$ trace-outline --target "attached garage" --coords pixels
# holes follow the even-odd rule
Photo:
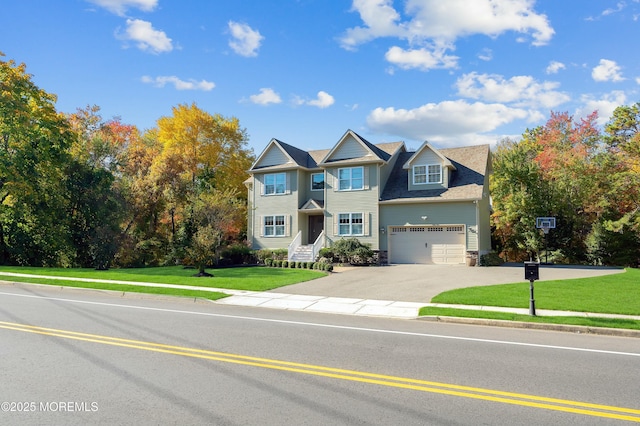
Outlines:
[[[388,239],[389,247],[389,263],[424,264],[465,264],[465,227],[461,225],[450,225],[448,226],[390,226]]]

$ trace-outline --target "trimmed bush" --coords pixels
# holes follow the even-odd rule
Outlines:
[[[273,262],[274,262],[272,258],[267,258],[265,259],[264,260],[264,264],[269,267],[271,267],[273,266]]]
[[[289,261],[287,260],[283,260],[280,262],[282,262],[281,266],[284,268],[287,268],[289,265]]]
[[[489,252],[491,253],[484,254],[480,256],[480,266],[498,266],[503,265],[504,261],[498,254],[494,252]]]
[[[298,262],[293,261],[289,261],[289,268],[296,268],[296,263]]]

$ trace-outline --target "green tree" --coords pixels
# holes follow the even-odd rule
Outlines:
[[[68,264],[73,255],[67,232],[66,203],[63,186],[66,167],[69,162],[68,150],[75,138],[66,117],[56,111],[55,105],[56,97],[41,89],[32,82],[31,75],[27,74],[25,65],[1,59],[4,55],[0,53],[0,261],[20,264],[41,265]]]

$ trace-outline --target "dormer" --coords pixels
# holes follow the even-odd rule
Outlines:
[[[444,189],[448,188],[451,180],[451,173],[456,170],[455,166],[443,155],[440,152],[425,141],[421,147],[409,158],[402,168],[408,171],[408,191],[445,188]]]

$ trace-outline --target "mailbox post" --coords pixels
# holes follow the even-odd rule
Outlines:
[[[525,263],[525,279],[529,280],[530,284],[530,292],[529,311],[529,315],[536,316],[535,308],[534,289],[534,281],[539,279],[539,262],[534,262],[530,261]]]

